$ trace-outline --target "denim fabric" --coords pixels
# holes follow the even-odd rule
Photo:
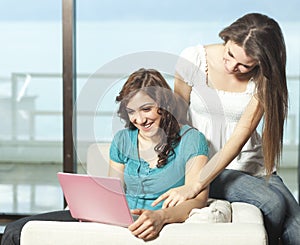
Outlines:
[[[215,198],[224,199],[233,202],[244,202],[255,205],[257,207],[262,211],[264,217],[264,221],[269,240],[269,244],[278,244],[278,239],[281,239],[282,244],[295,245],[300,245],[300,206],[283,182],[279,176],[275,174],[271,175],[269,179],[265,177],[255,177],[237,170],[229,170],[225,169],[211,184],[210,191],[210,197]]]

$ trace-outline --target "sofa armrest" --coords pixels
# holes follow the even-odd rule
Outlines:
[[[29,221],[23,228],[21,235],[21,245],[96,245],[101,244],[124,245],[134,245],[145,244],[145,242],[133,236],[127,228],[117,226],[88,222],[65,222],[43,221]],[[166,225],[162,230],[159,237],[146,243],[152,245],[170,244],[175,245],[183,245],[187,244],[192,245],[204,244],[225,245],[239,244],[248,245],[263,245],[267,244],[266,233],[262,224],[254,223],[205,223],[198,224],[194,223],[177,223]]]
[[[255,223],[264,225],[263,216],[260,210],[260,209],[253,205],[247,203],[239,202],[233,202],[232,204],[231,202],[232,214],[232,222],[235,223]]]
[[[217,206],[221,205],[229,209],[226,202],[222,201],[213,201],[211,205],[205,209],[201,210],[197,215],[205,215],[199,220],[194,220],[184,223],[167,224],[162,230],[159,237],[154,240],[146,243],[152,245],[170,244],[175,245],[188,244],[193,245],[200,244],[229,245],[237,245],[241,244],[246,245],[263,245],[267,244],[267,236],[263,222],[263,218],[260,210],[256,207],[250,204],[237,202],[231,203],[232,217],[232,222],[211,223],[208,217],[214,210]],[[105,244],[126,245],[145,244],[145,242],[133,236],[127,228],[116,226],[90,222],[66,222],[44,221],[30,221],[23,227],[21,235],[21,245],[61,245],[88,245]],[[219,207],[219,211],[225,211]],[[210,211],[209,207],[214,207]]]

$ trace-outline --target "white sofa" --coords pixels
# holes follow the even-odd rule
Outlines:
[[[23,227],[21,235],[21,245],[75,245],[118,244],[123,245],[146,244],[170,244],[174,245],[185,244],[193,245],[196,244],[237,245],[241,244],[246,245],[260,245],[267,244],[267,235],[264,227],[262,215],[259,209],[252,205],[244,203],[230,203],[226,201],[218,200],[210,200],[208,207],[192,211],[186,222],[182,223],[168,224],[162,230],[158,238],[154,240],[146,242],[133,236],[127,228],[117,226],[88,222],[64,222],[42,221],[30,221]],[[89,147],[87,157],[87,169],[89,174],[98,175],[107,171],[108,164],[105,164],[99,168],[99,159],[104,158],[107,163],[109,144],[94,144]]]

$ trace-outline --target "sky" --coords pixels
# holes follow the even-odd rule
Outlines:
[[[253,12],[260,12],[268,15],[280,21],[300,21],[300,0],[210,0],[206,1],[200,0],[140,0],[77,0],[76,3],[78,20],[137,20],[141,19],[146,20],[182,20],[193,21],[197,20],[204,21],[229,21],[239,17],[246,13]],[[62,0],[0,0],[0,21],[21,21],[47,21],[51,20],[60,21],[62,16]]]

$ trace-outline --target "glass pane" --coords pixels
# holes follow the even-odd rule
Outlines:
[[[272,1],[272,4],[262,1],[252,1],[250,5],[240,4],[240,1],[231,1],[229,5],[227,1],[161,1],[156,0],[150,1],[124,1],[120,0],[108,1],[91,1],[77,0],[77,68],[78,76],[85,74],[87,79],[78,80],[78,99],[89,100],[82,95],[89,83],[95,82],[97,75],[99,86],[89,94],[98,93],[98,101],[93,104],[86,103],[81,109],[90,107],[90,118],[86,117],[84,123],[79,121],[79,142],[86,147],[89,141],[107,141],[112,139],[116,109],[114,99],[118,90],[117,83],[125,74],[119,74],[121,69],[115,69],[114,65],[127,55],[149,51],[167,53],[177,56],[185,47],[199,44],[205,44],[221,42],[218,36],[219,31],[234,20],[248,12],[259,12],[264,13],[276,19],[280,24],[283,30],[287,47],[287,66],[288,84],[290,95],[290,105],[284,138],[284,149],[280,173],[296,197],[297,195],[297,176],[299,121],[299,84],[300,50],[299,46],[300,40],[300,18],[298,13],[299,5],[298,1],[291,1],[288,6],[282,1],[278,0]],[[84,124],[88,127],[93,127],[88,138],[85,130],[81,131]],[[79,157],[84,162],[84,149]],[[145,64],[145,60],[141,60],[141,64]],[[110,81],[104,76],[110,76]],[[81,112],[79,110],[78,119]],[[93,74],[92,78],[88,76]],[[158,63],[162,61],[158,59]]]
[[[0,41],[1,53],[0,61],[1,65],[0,78],[0,115],[1,119],[0,136],[0,212],[6,214],[31,214],[60,209],[63,207],[63,197],[55,174],[62,169],[62,143],[63,137],[62,122],[62,44],[61,1],[55,0],[37,1],[39,0],[19,1],[13,0],[11,1],[1,1],[0,20],[0,29],[1,37]]]

